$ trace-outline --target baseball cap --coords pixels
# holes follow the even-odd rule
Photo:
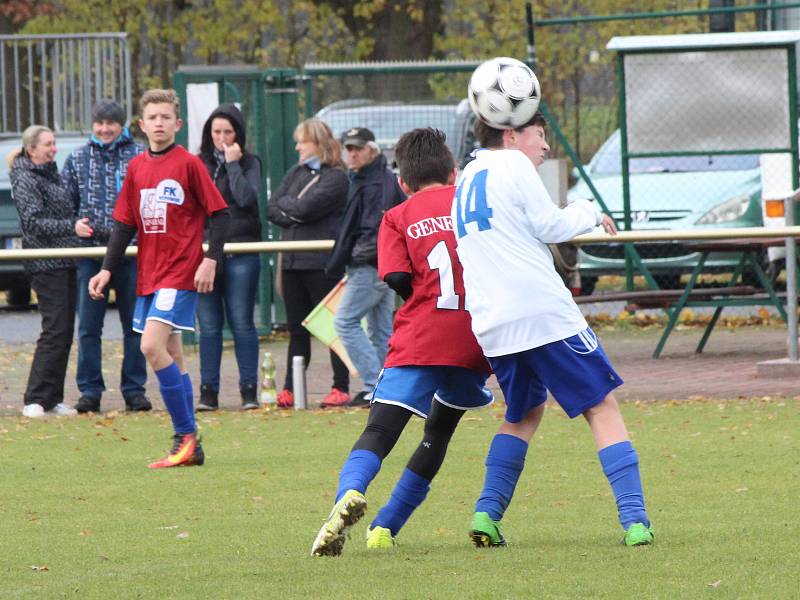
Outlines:
[[[345,146],[353,146],[362,147],[371,141],[375,141],[375,137],[372,131],[367,128],[361,127],[356,127],[348,130],[343,134],[343,139],[342,144]]]

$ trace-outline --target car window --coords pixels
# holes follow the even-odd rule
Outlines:
[[[629,161],[630,173],[687,172],[730,171],[755,169],[759,167],[759,155],[710,155],[642,158],[634,158]],[[621,174],[621,164],[620,135],[618,130],[601,148],[593,160],[592,173],[601,174]]]
[[[9,169],[6,158],[11,152],[19,148],[22,143],[18,140],[5,140],[0,143],[0,187],[8,188],[10,186]],[[59,139],[57,136],[56,141],[57,148],[56,161],[60,171],[63,167],[64,163],[71,152],[76,148],[85,144],[88,138],[73,139],[75,138],[69,138]]]

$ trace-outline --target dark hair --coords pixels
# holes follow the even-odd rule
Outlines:
[[[400,176],[411,189],[415,192],[427,184],[446,184],[455,167],[455,163],[451,152],[446,143],[446,135],[440,130],[428,127],[415,129],[402,135],[395,146],[395,161],[398,167]]]
[[[478,118],[475,120],[474,127],[475,136],[481,146],[485,148],[501,148],[503,145],[503,133],[506,129],[498,129],[490,126]],[[541,112],[537,111],[525,124],[515,128],[510,128],[520,132],[530,126],[535,126],[546,127],[546,120]]]

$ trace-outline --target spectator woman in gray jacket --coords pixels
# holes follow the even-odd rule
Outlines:
[[[341,147],[327,124],[315,118],[300,122],[293,135],[301,162],[289,170],[268,202],[268,217],[271,222],[281,227],[281,240],[288,241],[336,239],[347,198],[349,182],[341,157]],[[309,333],[302,325],[302,321],[336,284],[338,279],[327,277],[324,270],[330,256],[330,251],[283,253],[279,274],[286,311],[290,337],[287,358],[287,371],[283,389],[278,395],[278,407],[288,408],[294,405],[292,382],[292,356],[303,355],[307,369],[311,354]],[[323,402],[323,406],[341,406],[349,402],[349,373],[347,367],[332,350],[331,361],[334,375],[332,389]]]
[[[67,417],[76,414],[76,410],[64,403],[64,382],[73,337],[76,302],[76,278],[74,259],[47,258],[26,261],[25,266],[36,294],[42,321],[42,330],[37,342],[24,397],[23,417],[35,418],[50,414]],[[31,125],[22,134],[22,149],[8,156],[12,196],[19,214],[24,248],[56,248],[77,246],[78,242],[74,228],[75,222],[74,208],[61,182],[55,161],[56,143],[54,133],[45,126]]]

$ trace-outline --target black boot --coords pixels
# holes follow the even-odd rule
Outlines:
[[[217,411],[218,407],[218,391],[213,389],[208,384],[202,384],[200,387],[200,399],[195,410],[198,412]]]
[[[256,384],[249,384],[239,390],[240,392],[242,400],[242,410],[258,409],[260,405],[257,396],[257,388]]]

